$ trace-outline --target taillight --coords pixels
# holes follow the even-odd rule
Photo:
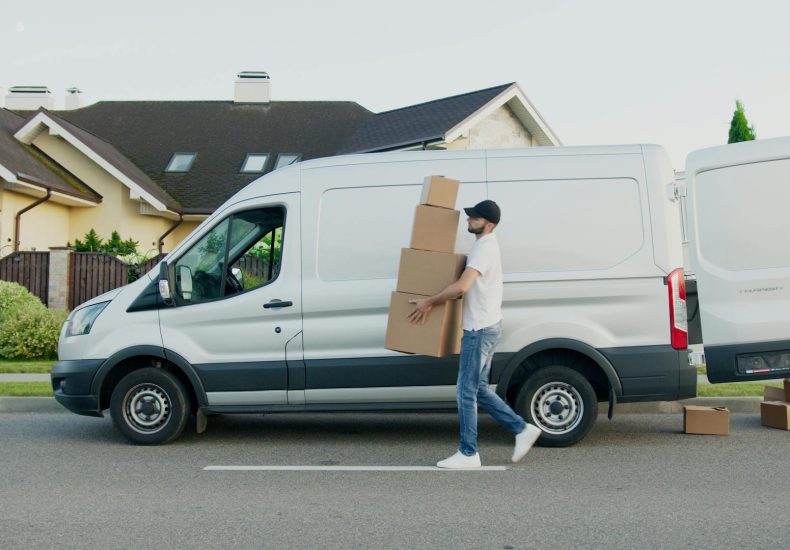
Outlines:
[[[683,268],[678,268],[670,273],[668,277],[668,284],[670,323],[671,344],[674,349],[687,349],[688,345],[688,334],[687,313],[685,279]]]

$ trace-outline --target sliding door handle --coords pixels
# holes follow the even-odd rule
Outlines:
[[[262,306],[267,309],[274,308],[278,308],[291,307],[294,303],[291,301],[283,301],[278,299],[274,299]]]

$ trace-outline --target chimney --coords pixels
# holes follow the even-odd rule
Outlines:
[[[65,110],[73,110],[81,108],[83,105],[81,94],[83,93],[77,87],[72,87],[68,89],[67,88],[66,93],[64,107]]]
[[[54,99],[46,86],[11,86],[6,97],[6,103],[5,107],[10,110],[36,110],[41,107],[52,110],[54,106]]]
[[[234,103],[254,103],[269,104],[271,100],[271,81],[269,76],[266,72],[260,71],[243,71],[238,74],[235,83]]]

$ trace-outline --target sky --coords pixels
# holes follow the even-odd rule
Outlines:
[[[629,0],[412,1],[382,2],[350,0],[185,2],[180,0],[141,1],[120,3],[90,0],[3,0],[0,21],[0,86],[47,85],[61,109],[66,88],[78,86],[86,103],[104,100],[231,100],[237,72],[262,69],[271,75],[273,100],[351,100],[378,112],[516,81],[564,145],[658,143],[667,149],[675,169],[682,171],[688,151],[725,143],[736,100],[740,98],[759,139],[790,135],[790,3],[785,1]]]

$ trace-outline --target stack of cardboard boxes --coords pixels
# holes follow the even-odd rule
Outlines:
[[[761,413],[762,425],[779,429],[790,430],[790,378],[784,379],[784,389],[768,386],[764,387],[764,400],[761,404]]]
[[[402,249],[396,291],[392,292],[385,344],[386,348],[396,351],[440,357],[460,353],[462,299],[452,300],[434,307],[424,324],[411,324],[408,317],[415,307],[409,301],[435,295],[459,278],[465,267],[466,257],[455,253],[455,249],[460,213],[455,207],[460,182],[440,176],[431,176],[425,179],[420,203],[416,208],[409,249]]]

